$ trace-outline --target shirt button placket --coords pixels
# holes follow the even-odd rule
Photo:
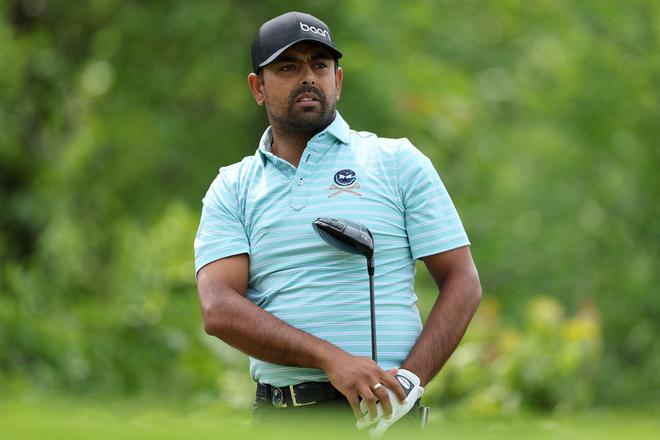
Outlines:
[[[299,171],[294,178],[292,182],[291,197],[291,206],[294,210],[298,211],[305,207],[307,203],[307,199],[305,193],[304,182],[304,178]]]

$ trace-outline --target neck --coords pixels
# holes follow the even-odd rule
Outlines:
[[[274,126],[271,126],[272,145],[271,152],[275,155],[285,160],[297,168],[299,164],[302,154],[308,142],[313,136],[313,134],[288,133],[276,130]]]
[[[303,153],[310,139],[318,133],[325,129],[334,120],[334,116],[327,124],[319,129],[307,131],[296,130],[292,130],[287,127],[278,124],[270,117],[272,144],[271,152],[275,155],[285,160],[297,168],[301,159]]]

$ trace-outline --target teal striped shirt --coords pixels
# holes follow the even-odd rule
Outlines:
[[[414,287],[415,259],[468,245],[469,241],[451,199],[430,160],[406,139],[386,139],[367,132],[353,132],[337,112],[334,122],[309,141],[297,168],[270,152],[270,127],[263,135],[256,153],[231,166],[222,168],[203,199],[202,215],[194,246],[196,271],[214,260],[242,253],[249,254],[248,299],[290,325],[327,341],[354,355],[371,356],[368,276],[365,257],[342,252],[326,244],[314,231],[311,224],[318,217],[346,218],[365,224],[375,236],[375,288],[379,365],[385,369],[401,366],[422,330]],[[281,386],[308,381],[328,381],[322,370],[277,365],[250,357],[250,373],[255,381]]]

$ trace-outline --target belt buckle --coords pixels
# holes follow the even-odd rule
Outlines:
[[[272,405],[277,408],[286,408],[287,404],[284,399],[284,395],[282,391],[279,387],[272,387],[271,394]]]
[[[294,407],[310,405],[317,403],[316,401],[312,402],[305,403],[301,403],[297,402],[296,395],[295,397],[294,385],[289,385],[290,392],[292,401]]]

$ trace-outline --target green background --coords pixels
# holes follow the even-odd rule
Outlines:
[[[352,127],[390,137],[407,137],[432,160],[451,194],[470,237],[485,297],[462,346],[427,390],[425,401],[437,409],[472,417],[513,416],[531,411],[552,414],[597,408],[658,407],[660,392],[659,199],[660,111],[660,3],[651,0],[609,1],[303,1],[97,1],[0,0],[0,401],[59,396],[69,399],[145,399],[149,401],[225,405],[233,411],[247,411],[254,391],[244,355],[204,334],[196,295],[192,247],[203,196],[219,167],[253,154],[267,122],[264,109],[255,104],[247,86],[250,41],[261,22],[289,10],[308,11],[328,23],[343,54],[344,88],[338,108]],[[421,264],[417,287],[424,318],[438,292]]]

